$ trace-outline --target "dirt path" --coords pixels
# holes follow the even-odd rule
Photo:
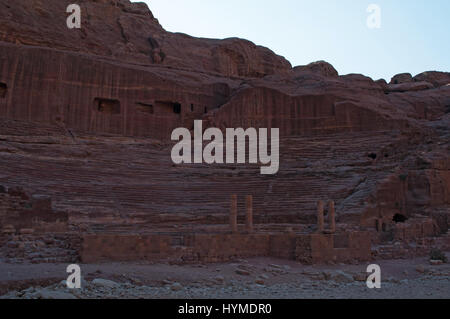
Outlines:
[[[183,266],[163,264],[133,263],[116,263],[92,265],[81,265],[83,281],[81,290],[70,290],[64,287],[64,281],[67,277],[65,270],[68,264],[28,264],[24,265],[0,264],[0,293],[5,298],[185,298],[450,298],[450,264],[431,266],[426,258],[406,260],[385,260],[377,262],[382,268],[382,289],[367,289],[365,281],[365,272],[368,264],[307,266],[290,261],[267,258],[256,258],[247,260],[240,260],[234,263],[207,265],[187,265]]]

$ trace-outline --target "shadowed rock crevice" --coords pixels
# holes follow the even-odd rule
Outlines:
[[[7,93],[7,89],[8,89],[6,84],[1,82],[0,83],[0,98],[5,98]]]

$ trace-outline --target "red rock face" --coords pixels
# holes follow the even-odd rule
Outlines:
[[[228,76],[260,76],[288,71],[291,67],[289,62],[263,47],[259,47],[248,41],[239,39],[214,40],[210,39],[197,39],[183,34],[166,32],[152,14],[144,3],[131,3],[127,0],[115,1],[100,1],[86,0],[78,1],[82,14],[82,28],[78,30],[69,30],[66,25],[66,8],[72,2],[55,0],[30,2],[26,0],[19,0],[11,4],[4,3],[0,15],[3,26],[0,35],[0,40],[11,43],[47,47],[75,52],[92,54],[104,58],[143,65],[159,64],[179,68],[193,69],[199,71],[219,73]]]
[[[67,29],[65,10],[70,1],[6,1],[0,0],[0,182],[12,188],[19,186],[30,192],[51,196],[55,208],[68,214],[71,227],[77,232],[113,232],[134,234],[129,241],[133,246],[136,234],[166,232],[173,234],[160,242],[170,243],[189,232],[223,234],[229,231],[229,198],[234,193],[241,199],[253,194],[255,233],[284,235],[257,250],[275,255],[287,241],[291,247],[282,254],[287,258],[317,262],[331,260],[368,259],[369,239],[378,242],[397,237],[408,240],[445,233],[448,229],[450,176],[449,172],[450,76],[443,72],[426,72],[413,77],[407,74],[397,75],[389,84],[356,74],[340,76],[333,66],[323,61],[292,68],[289,62],[267,49],[241,39],[202,39],[166,32],[145,5],[126,1],[78,1],[82,9],[82,29]],[[258,168],[251,165],[212,165],[174,166],[170,159],[171,133],[177,127],[193,128],[194,120],[204,120],[204,127],[235,128],[280,128],[280,171],[276,176],[262,177]],[[327,234],[316,235],[316,201],[330,199],[336,202],[338,237]],[[202,260],[223,260],[220,245],[206,244],[215,236],[196,240],[191,249],[202,254]],[[397,228],[394,217],[399,214],[415,222],[404,229]],[[88,260],[96,260],[97,243],[87,241]],[[405,230],[423,226],[426,230],[407,237]],[[238,221],[242,225],[244,204],[240,199]],[[354,245],[362,235],[365,248],[360,251]],[[243,256],[254,248],[252,240],[248,240]],[[168,243],[163,251],[176,251]],[[349,244],[340,248],[343,237]],[[226,256],[237,254],[233,248]],[[272,242],[281,244],[275,247],[268,246]],[[288,229],[296,236],[286,235]],[[124,253],[127,260],[134,257]]]

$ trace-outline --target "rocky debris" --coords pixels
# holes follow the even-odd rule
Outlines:
[[[92,284],[98,286],[98,287],[109,288],[118,288],[120,285],[117,283],[110,280],[109,280],[98,278],[99,279],[94,279],[92,282]]]
[[[36,234],[31,230],[22,229],[18,236],[13,232],[9,231],[5,234],[8,236],[3,239],[3,245],[0,241],[0,257],[10,263],[21,263],[27,261],[33,263],[73,263],[79,260],[78,252],[80,248],[80,238],[75,234]]]
[[[368,277],[368,274],[363,272],[361,273],[357,273],[353,275],[353,279],[356,281],[362,282],[366,282]]]
[[[214,279],[217,283],[221,284],[225,282],[225,278],[222,276],[216,276]]]
[[[265,285],[265,281],[263,279],[259,279],[259,278],[255,280],[255,283],[261,285]]]
[[[337,271],[332,275],[331,279],[339,283],[350,283],[354,282],[354,280],[353,276],[345,272],[341,271]]]
[[[242,276],[249,276],[252,274],[248,271],[243,269],[236,269],[235,273]]]
[[[162,284],[165,285],[170,285],[174,282],[171,280],[166,279],[162,281]]]
[[[74,295],[68,292],[59,290],[54,290],[55,287],[43,288],[34,288],[32,287],[25,290],[15,293],[16,298],[27,299],[61,299],[65,300],[72,299],[77,299]]]
[[[54,291],[46,289],[41,289],[35,292],[36,299],[76,299],[76,297],[72,294],[60,291]]]
[[[318,275],[311,277],[314,278],[322,280],[331,280],[333,276],[332,272],[326,271],[325,271],[320,274],[316,274]]]
[[[430,265],[431,265],[435,266],[444,264],[445,263],[441,260],[430,260]]]
[[[170,284],[170,289],[173,291],[179,291],[183,289],[183,286],[179,283],[176,282],[174,283],[171,285]]]
[[[420,265],[416,267],[416,271],[422,274],[427,273],[429,271],[425,266],[421,265]]]
[[[306,281],[302,277],[286,282],[269,285],[264,281],[257,279],[252,283],[245,283],[241,280],[233,280],[226,284],[220,286],[201,284],[188,284],[184,286],[178,283],[163,287],[155,286],[137,286],[130,283],[117,283],[111,287],[107,285],[97,285],[92,282],[83,282],[82,289],[69,289],[61,284],[56,284],[45,287],[33,287],[23,290],[10,292],[0,297],[0,299],[79,299],[110,298],[121,299],[126,298],[134,299],[139,298],[154,299],[177,298],[213,299],[220,298],[230,299],[238,298],[242,299],[249,298],[261,299],[272,298],[337,298],[356,299],[365,298],[442,298],[446,299],[450,297],[448,287],[448,273],[437,276],[425,276],[414,279],[398,279],[393,277],[383,280],[383,293],[379,295],[379,291],[367,288],[365,282],[351,281],[347,274],[335,273],[334,276],[345,278],[341,283],[333,280],[327,281]]]

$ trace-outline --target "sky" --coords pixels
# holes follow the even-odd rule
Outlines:
[[[331,63],[340,74],[359,73],[369,76],[376,80],[382,78],[389,80],[395,74],[407,72],[415,75],[424,71],[436,70],[450,72],[450,0],[255,0],[145,0],[153,14],[165,29],[172,32],[182,32],[196,37],[217,38],[239,37],[267,47],[290,61],[293,66],[308,64],[315,61],[324,60]],[[366,12],[370,4],[376,4],[380,9],[380,28],[368,28],[367,18],[376,12]]]

